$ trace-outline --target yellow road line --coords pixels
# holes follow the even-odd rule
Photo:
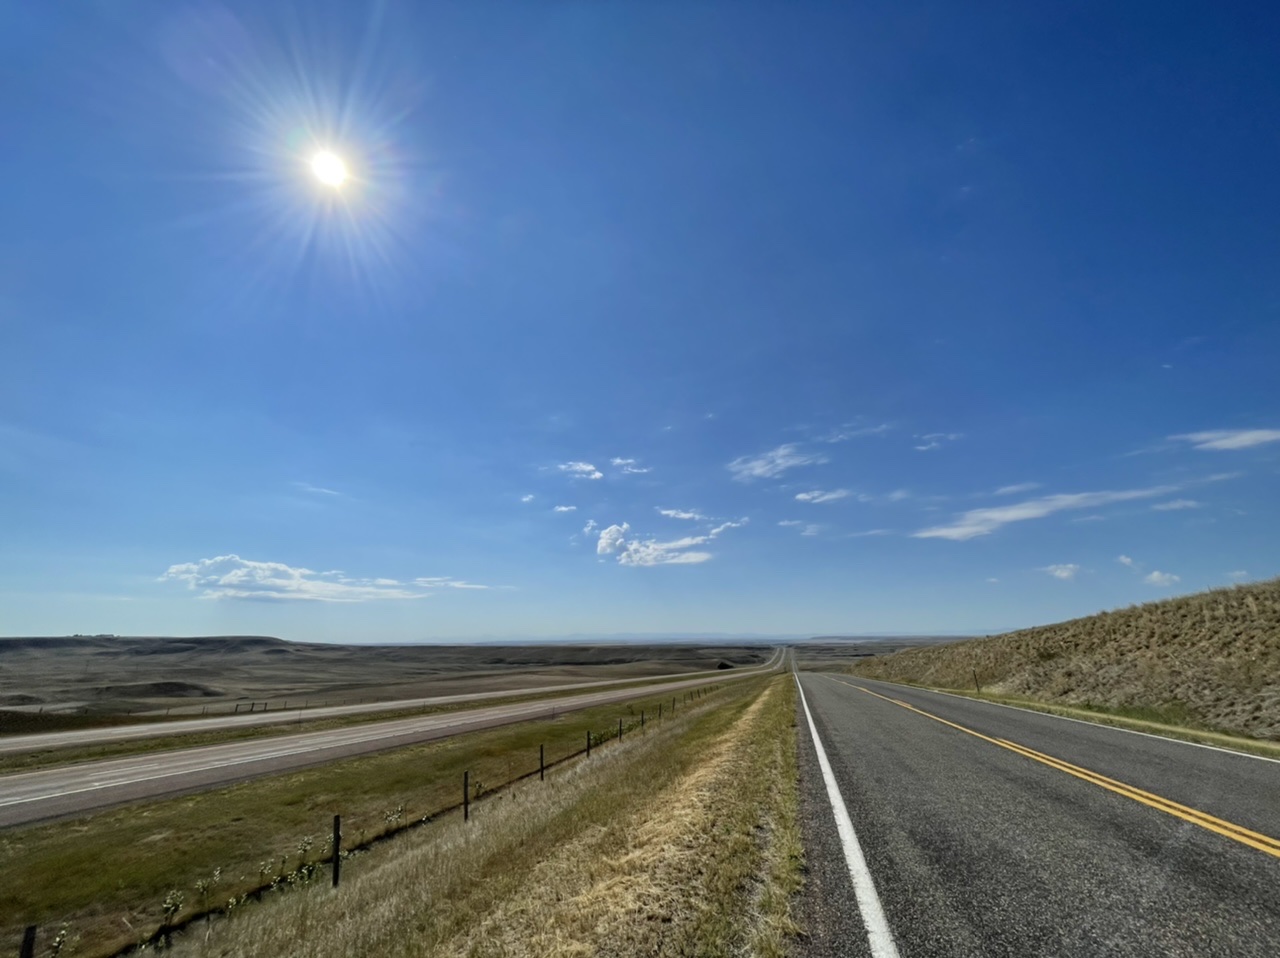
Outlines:
[[[883,695],[866,688],[836,679],[839,683],[894,704],[960,731],[1123,796],[1261,851],[1274,857],[1280,858],[1280,840],[1235,824],[1194,808],[1173,801],[1011,741],[988,736],[962,725],[949,721],[906,702]]]

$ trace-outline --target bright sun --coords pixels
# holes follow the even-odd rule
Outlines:
[[[311,168],[314,174],[321,183],[335,188],[341,186],[348,176],[348,172],[344,161],[334,153],[327,151],[320,151],[314,155],[311,161]]]

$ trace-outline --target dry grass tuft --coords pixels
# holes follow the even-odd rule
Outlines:
[[[946,688],[973,689],[974,672],[985,691],[1098,710],[1163,724],[1207,729],[1280,741],[1280,579],[1150,603],[994,637],[908,651],[859,663],[850,670],[860,676]]]

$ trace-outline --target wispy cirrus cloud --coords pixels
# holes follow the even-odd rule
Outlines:
[[[577,505],[557,505],[553,507],[553,512],[558,513],[570,513],[577,510]]]
[[[1175,511],[1201,508],[1201,503],[1197,501],[1188,499],[1176,499],[1165,502],[1153,504],[1151,508],[1156,511]]]
[[[842,488],[828,491],[816,490],[796,494],[794,498],[798,501],[808,503],[816,504],[834,502],[848,497],[853,494],[850,490]]]
[[[763,478],[776,478],[791,469],[809,465],[825,464],[829,461],[828,457],[820,453],[803,451],[797,443],[785,443],[767,452],[754,456],[739,457],[727,465],[734,480],[746,482]]]
[[[1003,486],[996,489],[993,494],[997,496],[1012,495],[1033,491],[1041,486],[1039,483],[1031,482],[1026,482]]]
[[[1218,451],[1243,449],[1274,442],[1280,441],[1280,429],[1240,429],[1236,430],[1214,430],[1169,436],[1170,441],[1180,441],[1190,443],[1194,449]]]
[[[157,580],[184,583],[203,598],[278,601],[309,601],[350,603],[380,600],[400,600],[425,598],[443,589],[486,589],[490,587],[448,577],[421,577],[406,581],[382,577],[370,578],[351,577],[338,570],[321,572],[277,562],[250,560],[230,554],[173,565]]]
[[[569,474],[573,478],[583,478],[591,480],[598,480],[603,478],[603,474],[593,464],[582,461],[569,461],[558,465],[559,471]]]
[[[960,514],[949,524],[922,529],[912,534],[915,538],[941,538],[960,541],[990,534],[1008,524],[1042,518],[1064,511],[1096,508],[1111,504],[1161,496],[1177,491],[1179,486],[1164,485],[1141,489],[1051,495],[1028,500],[1011,505],[970,510]]]
[[[1144,577],[1144,582],[1157,587],[1171,587],[1180,581],[1180,577],[1177,575],[1156,570]]]
[[[1061,564],[1053,564],[1039,569],[1055,578],[1066,581],[1074,579],[1080,569],[1080,565],[1073,563],[1063,563]]]
[[[314,485],[310,483],[301,481],[294,481],[294,487],[305,493],[328,496],[340,496],[341,493],[335,490],[324,487]]]
[[[703,546],[715,539],[725,531],[746,525],[747,519],[727,521],[708,530],[705,534],[664,541],[651,538],[642,539],[631,537],[629,523],[615,524],[601,530],[597,544],[597,555],[616,555],[618,563],[626,566],[639,567],[674,564],[696,564],[711,560],[713,554],[695,547]]]
[[[964,433],[930,433],[913,437],[921,441],[921,444],[913,447],[918,451],[929,451],[940,448],[945,444],[964,438]]]
[[[891,430],[891,426],[886,423],[870,426],[861,425],[856,423],[845,423],[832,429],[826,433],[816,437],[816,441],[832,444],[840,443],[856,438],[883,434]]]

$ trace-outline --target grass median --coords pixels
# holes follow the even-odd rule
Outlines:
[[[682,693],[656,693],[651,696],[405,748],[165,801],[134,804],[81,819],[0,832],[0,952],[16,953],[23,925],[38,924],[47,938],[64,925],[77,948],[61,954],[100,955],[148,937],[177,900],[174,917],[242,894],[319,857],[334,813],[343,814],[345,848],[459,802],[464,771],[469,771],[473,794],[538,769],[539,745],[545,746],[548,763],[582,749],[589,728],[598,740],[616,735],[619,718],[629,725],[646,715],[645,737],[672,723],[671,698],[677,698],[675,722],[691,707]],[[733,683],[697,702],[716,703],[742,685],[758,686],[760,679]],[[655,723],[661,704],[664,721]]]

